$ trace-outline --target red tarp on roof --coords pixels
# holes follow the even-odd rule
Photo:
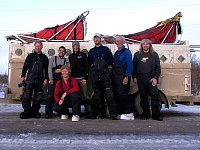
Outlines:
[[[18,37],[26,42],[31,43],[29,42],[33,42],[36,40],[45,40],[43,41],[59,40],[63,41],[70,40],[84,40],[85,33],[83,32],[85,31],[84,28],[85,18],[89,13],[89,11],[86,11],[75,19],[64,24],[60,25],[58,25],[54,27],[45,28],[44,30],[39,31],[35,33],[27,34],[18,34]]]
[[[182,33],[181,28],[180,21],[180,17],[182,17],[181,11],[172,18],[170,18],[164,21],[159,22],[158,24],[153,27],[137,33],[132,34],[124,35],[126,39],[127,42],[139,42],[143,39],[150,39],[154,44],[169,43],[174,43],[176,40],[177,35]],[[109,36],[107,37],[105,36],[104,38],[107,43],[114,43],[114,38]]]
[[[64,24],[53,27],[47,28],[38,32],[29,34],[18,34],[18,37],[14,36],[6,36],[7,40],[11,39],[15,39],[20,40],[20,41],[29,43],[33,42],[37,40],[50,41],[56,41],[77,40],[84,40],[85,32],[85,18],[89,13],[89,11],[86,11],[79,16],[75,19]],[[181,29],[180,20],[182,16],[181,12],[179,12],[173,17],[165,20],[158,23],[153,27],[137,33],[125,35],[126,41],[129,42],[133,43],[135,42],[139,42],[143,39],[150,39],[154,44],[169,43],[174,43],[176,40],[177,35],[182,33]],[[103,36],[104,38],[104,42],[107,43],[114,43],[114,37],[112,36]]]

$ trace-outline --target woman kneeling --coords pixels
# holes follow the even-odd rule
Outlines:
[[[72,121],[78,121],[80,120],[81,106],[81,98],[79,94],[79,86],[77,81],[75,78],[71,77],[71,71],[69,67],[67,66],[63,66],[61,67],[62,79],[57,82],[55,87],[54,96],[56,102],[55,103],[52,109],[61,115],[61,119],[68,119],[69,109],[68,109],[71,105],[73,114],[72,119]]]

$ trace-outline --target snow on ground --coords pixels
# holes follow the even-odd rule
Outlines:
[[[162,111],[163,112],[169,112],[167,111],[174,112],[190,113],[199,113],[200,115],[200,106],[198,105],[187,105],[177,104],[177,107],[170,107],[169,109],[164,107],[164,106],[163,104]],[[6,104],[0,103],[0,113],[13,112],[19,112],[23,111],[22,106],[21,104]],[[40,111],[43,112],[44,112],[45,108],[44,104],[43,106],[42,104]],[[82,111],[84,111],[83,109],[82,107]]]
[[[170,107],[169,109],[164,107],[164,106],[163,104],[162,111],[163,112],[171,111],[175,112],[190,113],[199,113],[200,115],[200,105],[189,105],[177,104],[177,107]]]
[[[4,113],[17,112],[22,112],[23,111],[22,106],[21,104],[6,104],[0,103],[0,113]],[[41,107],[40,112],[44,113],[45,111],[45,105],[41,105]],[[85,112],[85,109],[82,105],[81,108],[81,112]],[[69,112],[72,112],[72,110],[73,109],[69,108]]]
[[[194,138],[194,136],[180,135],[172,135],[174,136],[168,135],[154,136],[124,135],[116,136],[100,135],[96,136],[92,135],[76,135],[70,137],[66,135],[65,137],[61,136],[42,136],[35,134],[31,134],[23,135],[21,134],[17,136],[13,136],[9,138],[4,138],[0,136],[1,140],[0,141],[1,148],[10,149],[18,149],[22,150],[29,149],[46,149],[50,150],[57,149],[83,149],[94,150],[96,149],[103,150],[107,149],[114,150],[122,149],[131,150],[135,149],[140,150],[148,149],[149,150],[156,150],[161,149],[165,150],[172,149],[181,149],[185,150],[186,149],[195,150],[199,149],[200,141],[199,137]]]
[[[6,104],[0,103],[0,113],[4,113],[17,112],[22,112],[23,111],[22,106],[21,104]],[[44,112],[45,108],[44,104],[43,106],[42,104],[41,107],[40,111],[43,112]]]
[[[48,133],[50,134],[26,133],[20,133],[16,135],[11,134],[7,135],[0,133],[0,150],[25,150],[29,149],[30,150],[34,149],[41,150],[45,149],[52,150],[61,150],[65,149],[82,150],[86,149],[89,150],[122,150],[120,149],[129,150],[135,150],[133,149],[142,150],[161,150],[159,149],[166,150],[170,149],[177,150],[181,149],[184,150],[200,150],[200,135],[199,133],[192,135],[169,134],[167,135],[123,135],[117,136],[119,135],[83,135],[79,134],[75,135],[63,135]],[[189,113],[196,113],[200,114],[200,105],[194,105],[194,106],[178,104],[177,107],[171,107],[169,109],[162,107],[162,112],[166,113],[168,112]],[[23,111],[21,104],[4,104],[0,103],[0,113],[20,112]],[[41,112],[44,112],[46,106],[42,105]]]
[[[0,92],[0,98],[4,98],[4,92]]]

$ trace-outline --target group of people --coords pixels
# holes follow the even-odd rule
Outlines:
[[[20,118],[24,119],[29,118],[41,118],[41,114],[39,113],[42,93],[44,84],[48,87],[48,96],[45,111],[45,119],[53,118],[53,110],[61,115],[61,119],[67,119],[69,115],[69,107],[72,107],[72,121],[79,121],[81,112],[81,101],[92,99],[88,94],[87,87],[89,72],[90,68],[90,75],[94,94],[92,98],[93,103],[93,118],[102,119],[106,117],[106,105],[110,116],[111,120],[116,120],[120,119],[125,120],[134,120],[133,107],[132,99],[129,94],[131,77],[132,77],[134,82],[137,82],[141,99],[141,107],[143,108],[143,112],[139,117],[144,120],[152,118],[155,120],[163,121],[163,118],[160,112],[160,107],[161,103],[158,95],[157,84],[161,71],[159,58],[157,53],[153,49],[151,41],[147,39],[141,40],[140,50],[134,54],[133,60],[130,50],[124,47],[125,39],[121,34],[115,37],[115,42],[117,49],[114,55],[108,47],[102,45],[102,38],[100,34],[96,33],[93,38],[95,45],[91,50],[90,48],[88,55],[80,51],[80,43],[77,41],[72,42],[73,53],[69,55],[69,59],[65,58],[66,50],[64,46],[59,47],[58,56],[53,56],[48,60],[47,56],[41,52],[43,45],[41,41],[36,41],[34,44],[35,48],[33,53],[29,54],[26,59],[23,66],[21,78],[26,84],[22,100],[22,106],[24,110],[20,115]],[[148,98],[149,94],[151,97],[151,112]],[[31,97],[34,92],[34,98],[32,103],[31,101]]]

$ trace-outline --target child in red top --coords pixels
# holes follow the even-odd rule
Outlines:
[[[78,83],[76,79],[70,76],[71,74],[70,68],[67,66],[63,66],[61,67],[62,79],[57,82],[55,87],[54,96],[56,103],[55,103],[53,108],[54,110],[55,111],[61,114],[61,119],[67,119],[68,117],[68,109],[70,106],[71,104],[72,108],[73,115],[72,117],[72,121],[78,121],[80,120],[81,106],[80,108],[81,102],[81,98],[79,94],[79,88]]]

